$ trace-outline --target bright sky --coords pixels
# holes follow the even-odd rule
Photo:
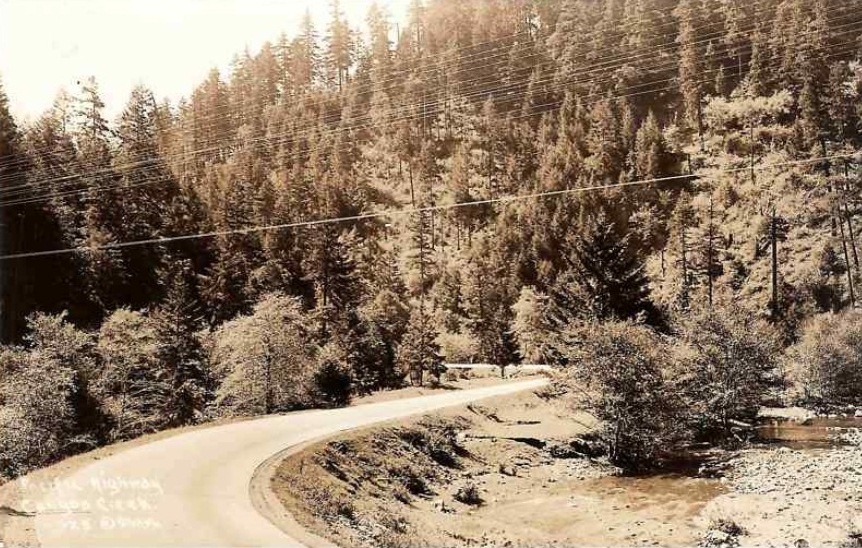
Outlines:
[[[320,32],[325,28],[330,4],[328,0],[0,0],[0,79],[10,100],[13,114],[21,120],[32,119],[48,109],[61,88],[74,92],[78,81],[93,75],[98,81],[109,119],[113,119],[122,109],[132,88],[142,82],[160,98],[175,100],[188,95],[214,66],[226,71],[233,56],[248,47],[253,54],[266,40],[275,41],[281,31],[293,36],[306,9],[310,10]],[[363,25],[372,0],[341,0],[342,8],[354,26]],[[408,0],[378,0],[378,4],[386,9],[393,23],[405,19]]]

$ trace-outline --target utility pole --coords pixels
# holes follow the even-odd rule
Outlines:
[[[853,252],[854,265],[858,273],[859,270],[859,259],[851,213],[849,209],[847,196],[849,176],[849,167],[846,159],[844,162],[844,173],[843,198],[844,212],[848,228],[848,234],[850,239],[852,254]]]
[[[839,223],[842,248],[845,261],[849,295],[851,307],[856,308],[853,278],[853,275],[845,232],[844,227],[844,222],[839,219]],[[840,216],[840,206],[836,203],[833,207],[836,216]]]
[[[772,263],[771,268],[771,281],[772,297],[771,301],[772,315],[773,320],[778,319],[779,309],[778,276],[777,257],[777,229],[776,210],[773,203],[771,213],[771,222],[770,231]]]
[[[749,132],[750,142],[750,179],[752,184],[756,183],[755,182],[755,166],[754,143],[754,124],[753,120],[752,120]]]
[[[689,280],[688,279],[687,249],[686,236],[686,227],[683,225],[680,230],[681,260],[682,277],[683,289],[686,295],[686,299],[688,299]]]
[[[493,141],[489,135],[488,146],[488,160],[487,164],[488,176],[488,188],[490,193],[492,197],[496,194],[493,189]]]
[[[834,194],[833,184],[830,180],[831,176],[831,167],[827,157],[827,144],[825,139],[821,139],[820,142],[823,159],[824,157],[823,167],[827,185],[827,189],[830,197]],[[831,219],[831,234],[834,238],[836,234],[837,223],[840,222],[840,215],[835,214],[833,207],[833,215]]]
[[[708,241],[707,250],[707,266],[708,288],[708,304],[711,309],[713,305],[713,283],[714,261],[714,206],[712,194],[710,194],[709,211]]]
[[[426,347],[425,342],[426,330],[424,305],[425,289],[425,259],[424,236],[424,226],[423,211],[418,211],[419,253],[420,279],[419,308],[422,341],[420,348],[424,350]],[[413,372],[413,384],[421,386],[423,384],[424,370],[424,365],[421,365],[418,371]]]
[[[415,194],[413,178],[412,162],[408,162],[408,172],[410,189],[411,201],[411,205],[414,209],[416,206]]]

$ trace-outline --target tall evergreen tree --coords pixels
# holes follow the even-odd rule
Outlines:
[[[567,276],[559,280],[554,291],[558,307],[578,307],[573,310],[563,310],[556,315],[564,317],[601,319],[632,319],[643,313],[649,321],[659,321],[648,296],[647,280],[640,259],[636,257],[629,233],[621,235],[619,230],[602,210],[587,218],[585,223],[578,233],[570,238],[568,251],[565,257],[569,269]]]
[[[202,346],[197,334],[201,326],[201,315],[198,309],[197,287],[190,264],[186,262],[178,262],[165,272],[167,280],[166,296],[152,314],[157,346],[156,357],[161,367],[165,369],[171,397],[162,402],[160,413],[170,426],[179,426],[199,421],[212,388],[209,373],[206,368]]]
[[[331,18],[328,30],[326,59],[327,65],[327,81],[339,91],[343,90],[349,77],[354,53],[353,38],[345,16],[341,9],[340,0],[331,0],[330,6]]]

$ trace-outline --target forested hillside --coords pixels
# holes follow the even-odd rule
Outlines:
[[[160,102],[145,87],[136,88],[118,121],[106,121],[96,81],[59,94],[53,108],[30,125],[16,125],[0,92],[1,331],[7,345],[0,359],[0,472],[13,473],[83,447],[199,420],[215,412],[266,412],[347,401],[350,392],[393,386],[440,371],[441,361],[542,362],[560,359],[555,335],[574,322],[635,320],[664,332],[696,310],[735,303],[778,327],[784,344],[796,342],[805,318],[856,305],[862,125],[862,1],[853,0],[415,0],[408,21],[397,24],[373,7],[364,28],[351,28],[334,0],[330,22],[319,30],[307,18],[296,36],[275,37],[258,51],[238,53],[228,74],[215,71],[179,104]]]

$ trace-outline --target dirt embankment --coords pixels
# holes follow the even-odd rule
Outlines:
[[[278,498],[303,527],[344,547],[411,546],[600,546],[815,547],[862,548],[862,483],[862,436],[858,430],[843,431],[845,445],[800,449],[761,444],[721,455],[722,465],[710,468],[710,477],[699,477],[697,470],[640,477],[622,477],[600,459],[576,458],[567,442],[582,436],[593,425],[588,416],[572,414],[564,402],[528,394],[486,401],[479,405],[359,432],[330,442],[313,445],[281,462],[271,484]]]
[[[563,401],[528,394],[492,400],[460,410],[385,426],[312,446],[282,462],[273,479],[273,488],[284,505],[302,525],[341,546],[626,546],[634,545],[693,546],[706,526],[696,520],[702,508],[724,489],[717,481],[663,476],[644,478],[616,478],[614,468],[593,459],[578,457],[568,441],[583,435],[594,424],[588,416],[571,413]],[[690,491],[682,497],[677,490],[681,487]]]

